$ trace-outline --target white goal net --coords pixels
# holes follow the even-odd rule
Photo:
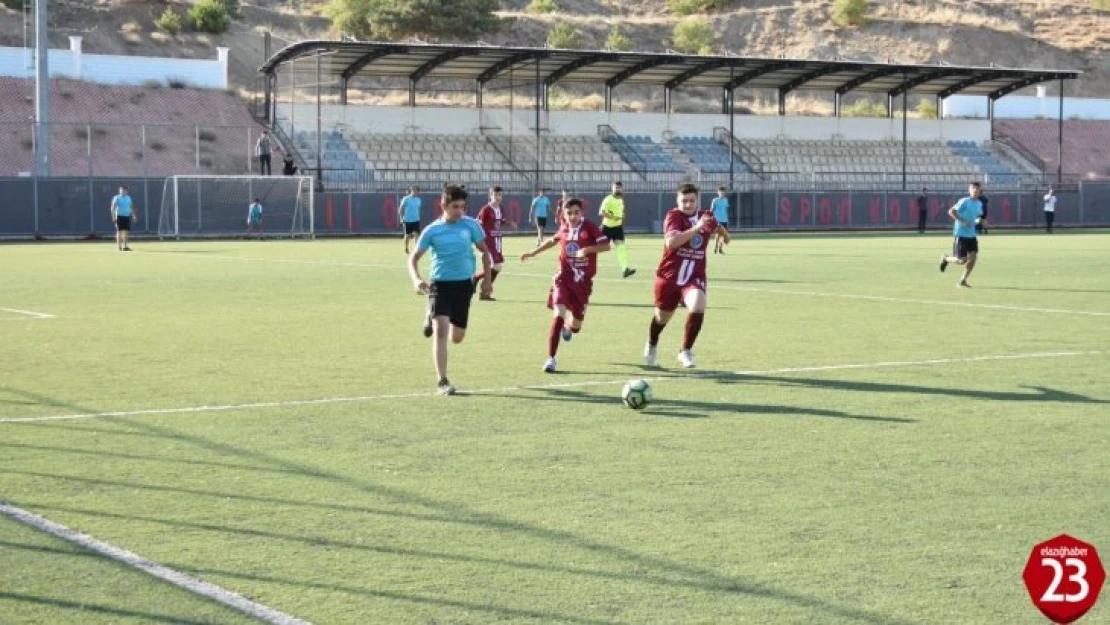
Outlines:
[[[267,236],[314,237],[314,205],[313,182],[311,176],[241,176],[182,175],[167,177],[163,187],[157,232],[161,238],[225,237],[242,235],[246,230],[250,205],[257,199],[263,207],[263,226]]]

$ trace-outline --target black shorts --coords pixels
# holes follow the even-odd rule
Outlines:
[[[404,233],[407,237],[407,235],[416,235],[420,234],[421,230],[421,223],[418,221],[414,221],[412,222],[403,222]]]
[[[623,229],[623,226],[609,227],[603,226],[602,229],[603,234],[611,241],[624,241],[625,237]]]
[[[431,284],[429,298],[429,306],[433,316],[447,316],[452,325],[465,329],[468,323],[469,309],[474,290],[474,282],[470,279],[461,281],[436,281]]]
[[[953,247],[953,255],[958,258],[965,258],[971,253],[978,253],[979,249],[978,245],[978,241],[976,237],[961,237],[957,236],[954,240]]]
[[[545,217],[536,217],[536,222],[539,227],[546,227],[547,223],[547,218]]]
[[[117,216],[115,221],[117,229],[121,231],[131,231],[132,216]]]

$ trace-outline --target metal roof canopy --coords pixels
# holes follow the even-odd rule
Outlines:
[[[995,101],[1015,90],[1048,81],[1076,79],[1082,72],[1071,70],[1044,70],[942,65],[873,63],[844,60],[829,61],[731,56],[707,56],[658,53],[466,45],[309,40],[292,44],[277,52],[261,66],[259,71],[273,77],[283,65],[294,61],[320,58],[322,75],[339,77],[344,96],[349,79],[362,75],[409,78],[411,103],[416,84],[424,78],[474,80],[479,94],[485,84],[523,69],[534,75],[536,68],[545,88],[558,82],[603,85],[609,90],[619,84],[662,85],[669,91],[677,87],[760,88],[777,90],[781,98],[795,89],[828,91],[842,95],[850,91],[882,93],[895,97],[907,92],[945,97],[958,93],[986,96]]]
[[[265,116],[272,124],[276,118],[277,75],[282,66],[300,60],[313,60],[317,77],[317,170],[320,174],[320,85],[324,75],[339,78],[341,103],[346,104],[349,79],[360,75],[408,78],[410,107],[416,105],[416,85],[424,78],[474,80],[476,105],[481,107],[484,84],[524,69],[533,76],[536,98],[536,142],[541,141],[540,106],[548,107],[548,88],[558,82],[605,85],[605,111],[611,111],[613,89],[622,84],[664,86],[666,112],[671,113],[671,91],[680,86],[721,88],[723,111],[730,119],[728,132],[732,139],[735,114],[733,93],[736,88],[777,89],[780,115],[785,115],[785,96],[796,89],[831,91],[835,97],[835,115],[841,116],[840,97],[852,91],[887,94],[887,115],[893,118],[893,99],[908,93],[935,95],[938,101],[958,93],[987,96],[993,137],[994,101],[1017,90],[1048,81],[1060,82],[1059,161],[1058,178],[1062,179],[1064,81],[1077,79],[1083,72],[1072,70],[1043,70],[988,67],[861,62],[839,59],[832,61],[707,55],[466,45],[309,40],[292,44],[277,52],[258,69],[265,75]],[[907,98],[902,97],[902,187],[907,187]],[[730,189],[733,181],[735,148],[730,151]],[[540,164],[536,162],[535,181],[540,184]]]

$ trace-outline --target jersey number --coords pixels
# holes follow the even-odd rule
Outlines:
[[[695,261],[688,259],[684,259],[679,269],[677,279],[677,285],[682,286],[686,285],[691,278],[695,268]]]
[[[571,268],[574,275],[574,280],[577,284],[577,282],[582,282],[585,276],[585,272],[572,264]]]

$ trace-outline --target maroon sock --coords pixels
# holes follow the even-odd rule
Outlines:
[[[658,323],[657,319],[653,315],[651,322],[649,332],[649,344],[653,346],[658,345],[659,337],[665,326]]]
[[[554,358],[556,354],[561,338],[561,331],[563,328],[565,321],[562,317],[555,317],[552,321],[548,339],[549,357]]]
[[[497,280],[495,279],[499,276],[500,271],[496,269],[492,269],[491,272],[491,284]]]
[[[683,345],[683,349],[688,350],[692,348],[701,329],[704,317],[704,313],[690,313],[687,318],[685,329]]]

